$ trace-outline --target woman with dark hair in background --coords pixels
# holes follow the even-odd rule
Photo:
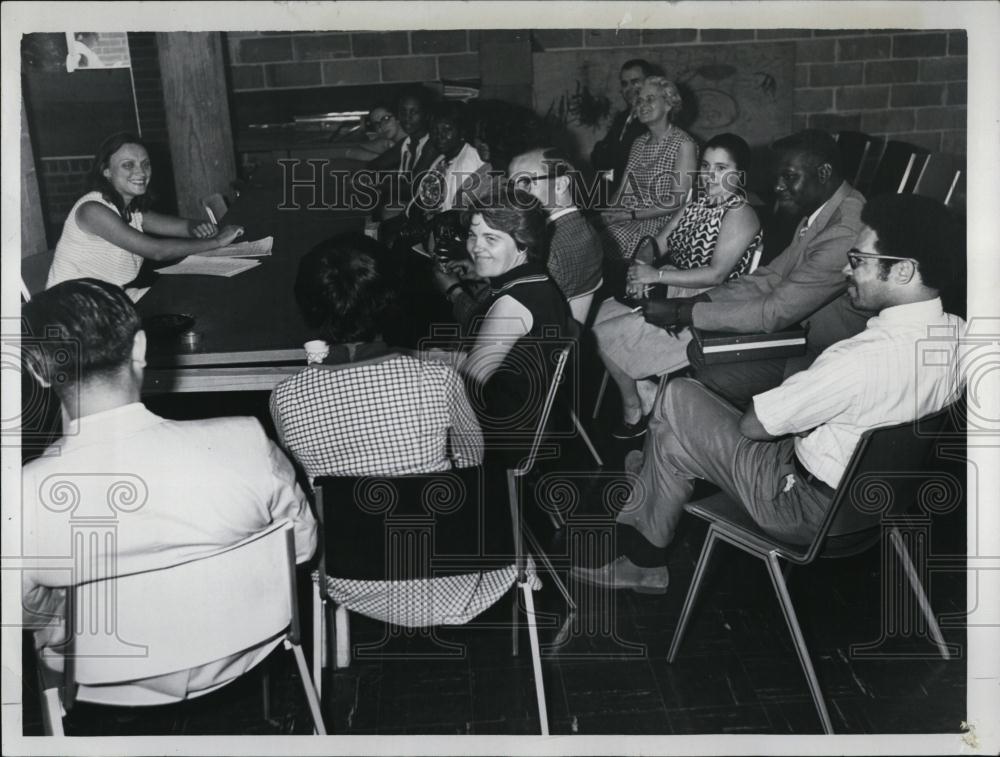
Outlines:
[[[167,261],[227,246],[243,232],[239,226],[216,227],[213,223],[169,216],[150,210],[149,184],[152,172],[147,148],[139,138],[127,133],[118,133],[105,140],[99,148],[89,179],[90,191],[78,200],[68,214],[49,271],[46,288],[65,280],[89,277],[122,286],[136,278],[144,259]]]
[[[627,273],[627,294],[635,298],[645,298],[648,287],[659,285],[667,288],[666,297],[692,296],[728,280],[749,272],[762,247],[762,231],[756,213],[747,202],[745,190],[745,172],[750,160],[750,148],[743,139],[733,134],[722,134],[710,139],[703,150],[700,168],[700,193],[656,235],[656,248],[665,252],[654,261],[649,245],[642,246]],[[691,337],[689,328],[675,335],[645,321],[642,314],[612,298],[603,303],[595,320],[594,331],[602,359],[621,392],[624,419],[612,433],[616,438],[625,439],[641,436],[645,431],[644,419],[651,409],[658,385],[648,377],[665,375],[688,364],[686,350]]]
[[[326,475],[399,475],[439,471],[479,464],[482,454],[482,436],[458,375],[448,366],[432,361],[426,362],[392,348],[382,340],[388,328],[400,317],[398,280],[381,244],[356,232],[337,236],[315,247],[300,262],[294,293],[307,325],[330,346],[326,358],[279,384],[271,395],[270,406],[279,438],[311,478]]]

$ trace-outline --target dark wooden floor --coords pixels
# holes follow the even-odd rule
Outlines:
[[[547,578],[535,601],[542,618],[543,676],[553,734],[817,734],[822,729],[787,628],[762,562],[721,546],[676,662],[667,665],[666,654],[706,531],[703,523],[687,517],[670,551],[671,589],[663,596],[627,592],[595,593],[574,587],[580,607],[565,644],[551,647],[566,614],[566,604]],[[325,678],[323,704],[327,727],[334,734],[536,734],[539,730],[527,632],[520,631],[520,656],[511,657],[510,595],[468,626],[386,639],[387,626],[352,614],[352,642],[382,649]],[[836,732],[847,734],[890,733],[958,733],[966,712],[966,661],[963,654],[943,661],[930,641],[915,634],[885,638],[878,657],[859,658],[850,646],[878,641],[882,634],[881,553],[877,546],[858,557],[832,561],[823,560],[791,572],[790,589]],[[78,705],[65,722],[69,734],[281,734],[310,732],[310,722],[291,656],[278,650],[270,660],[271,720],[262,720],[261,677],[255,673],[205,698],[151,712]],[[960,573],[934,572],[927,589],[937,614],[955,613],[959,622],[944,627],[947,642],[964,647],[965,576]],[[965,554],[965,513],[960,509],[934,519],[931,535],[931,554]],[[616,401],[611,398],[594,430],[609,471],[620,470],[625,448],[607,440]],[[30,668],[25,675],[25,735],[40,733],[40,717]],[[592,469],[581,445],[570,441],[559,464],[564,469]],[[440,641],[464,646],[457,659],[443,659]],[[250,397],[232,412],[255,412],[265,400]],[[558,557],[558,539],[549,532],[540,535]],[[170,416],[169,401],[152,408]]]

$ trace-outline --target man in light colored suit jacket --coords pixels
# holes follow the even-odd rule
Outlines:
[[[865,198],[842,179],[837,144],[828,133],[818,130],[806,130],[782,139],[771,145],[778,156],[778,176],[775,187],[779,204],[803,217],[790,245],[768,265],[760,267],[755,273],[718,286],[698,297],[649,303],[645,310],[646,321],[662,326],[691,325],[703,330],[741,333],[772,332],[803,324],[807,325],[807,353],[803,358],[752,360],[706,365],[695,349],[688,350],[695,378],[735,404],[746,408],[753,395],[779,385],[785,377],[808,366],[827,346],[861,332],[871,313],[853,306],[844,294],[847,285],[841,272],[862,225],[860,217]]]
[[[22,473],[22,554],[35,565],[23,573],[23,607],[44,664],[60,671],[63,661],[59,645],[65,638],[66,587],[89,581],[166,567],[218,551],[287,518],[293,525],[297,562],[310,559],[317,543],[317,526],[290,462],[266,436],[259,422],[251,418],[221,418],[199,421],[169,421],[148,411],[139,401],[145,365],[146,338],[134,306],[120,288],[92,278],[61,283],[32,299],[23,310],[33,338],[23,344],[28,366],[43,385],[51,385],[59,398],[63,415],[63,437],[41,457],[27,464]],[[218,688],[253,667],[281,641],[280,637],[197,668],[120,685],[88,687],[88,699],[110,704],[159,703],[177,701]],[[157,612],[156,597],[149,597],[148,613]]]

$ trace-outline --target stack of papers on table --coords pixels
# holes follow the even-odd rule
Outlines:
[[[273,236],[268,236],[258,240],[235,243],[226,246],[197,254],[201,257],[263,257],[272,255]]]
[[[229,257],[207,258],[200,256],[189,256],[176,264],[156,270],[160,274],[174,274],[205,275],[231,277],[260,265],[260,261]]]

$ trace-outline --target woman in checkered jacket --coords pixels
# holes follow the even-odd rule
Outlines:
[[[269,404],[280,439],[310,477],[338,475],[400,475],[432,472],[480,464],[482,457],[482,435],[459,375],[447,364],[422,360],[387,345],[381,337],[399,316],[399,287],[383,245],[367,237],[354,233],[337,236],[315,247],[301,260],[294,293],[308,325],[330,346],[325,358],[275,387]]]

